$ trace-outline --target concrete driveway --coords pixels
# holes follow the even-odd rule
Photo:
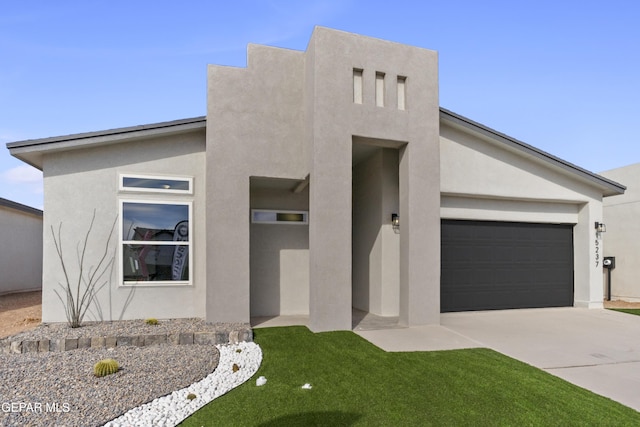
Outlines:
[[[379,331],[354,331],[387,351],[411,351],[487,347],[544,370],[563,379],[640,411],[640,317],[602,309],[560,308],[509,310],[441,314],[441,325]]]

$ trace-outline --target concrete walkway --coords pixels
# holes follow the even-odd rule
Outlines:
[[[601,309],[561,308],[544,309],[508,310],[478,312],[448,313],[442,315],[440,325],[370,331],[353,331],[387,351],[426,351],[482,347],[487,347],[544,370],[563,379],[640,411],[640,317]]]

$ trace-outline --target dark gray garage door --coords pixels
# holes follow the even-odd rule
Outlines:
[[[573,227],[569,225],[476,221],[442,220],[441,285],[441,312],[499,309],[569,306],[573,305]]]

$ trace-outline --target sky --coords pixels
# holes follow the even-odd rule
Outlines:
[[[117,128],[206,115],[206,64],[246,67],[246,47],[249,42],[305,51],[315,24],[438,51],[439,59],[439,105],[596,173],[640,162],[640,145],[637,134],[640,113],[640,1],[542,0],[379,1],[375,0],[295,1],[168,1],[96,0],[68,1],[0,0],[0,197],[41,209],[43,205],[42,173],[11,156],[5,146],[9,142]]]

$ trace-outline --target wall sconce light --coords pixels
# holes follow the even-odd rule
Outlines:
[[[391,223],[394,230],[398,230],[399,228],[399,217],[397,213],[392,213],[391,216]]]
[[[599,222],[595,222],[595,228],[598,233],[606,232],[606,225],[603,223]]]

